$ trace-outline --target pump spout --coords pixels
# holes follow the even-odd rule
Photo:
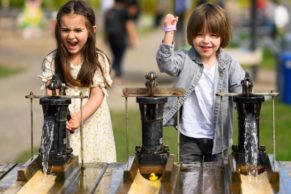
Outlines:
[[[245,77],[241,82],[241,83],[243,90],[242,94],[249,97],[252,93],[253,84],[250,78],[250,76],[248,72],[245,73]]]
[[[61,82],[61,80],[58,75],[54,74],[47,87],[48,89],[52,91],[52,96],[57,96],[57,90],[59,90],[61,95],[65,95],[65,84]]]

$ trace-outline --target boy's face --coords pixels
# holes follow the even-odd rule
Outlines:
[[[62,41],[65,47],[70,54],[76,56],[81,56],[81,52],[87,41],[89,34],[88,30],[86,26],[86,20],[84,16],[75,14],[69,14],[61,17],[61,21],[60,22],[61,26],[60,31]]]
[[[217,35],[207,31],[199,33],[198,33],[196,37],[193,40],[193,46],[200,56],[203,63],[208,61],[211,62],[212,60],[216,60],[216,54],[220,47],[221,43],[221,38]]]

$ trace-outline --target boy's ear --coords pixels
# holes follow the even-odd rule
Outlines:
[[[95,25],[94,24],[93,29],[93,30],[95,34],[97,30],[97,26]]]

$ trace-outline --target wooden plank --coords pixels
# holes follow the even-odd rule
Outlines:
[[[12,194],[16,193],[20,190],[24,183],[24,182],[17,181],[17,176],[18,170],[22,168],[22,165],[20,164],[18,164],[13,168],[1,179],[0,184],[0,193],[3,194]]]
[[[16,163],[0,163],[0,180],[8,173],[18,164]]]
[[[34,174],[34,173],[40,169],[41,169],[41,157],[39,155],[35,155],[25,163],[22,165],[22,169],[19,170],[17,176],[17,180],[20,181],[25,181],[25,182],[29,180]]]
[[[96,189],[94,192],[95,194],[106,193],[116,193],[119,186],[123,180],[123,174],[125,167],[126,164],[124,163],[110,163]]]
[[[38,170],[34,175],[34,176],[30,178],[28,182],[19,190],[18,194],[33,194],[48,193],[55,183],[56,177],[55,175],[48,175],[43,173],[42,170]]]

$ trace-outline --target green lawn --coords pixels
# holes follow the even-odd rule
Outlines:
[[[275,115],[276,155],[276,159],[282,161],[291,161],[291,145],[289,139],[291,136],[291,127],[290,110],[290,106],[283,105],[277,99],[275,102]],[[272,133],[273,129],[272,110],[272,101],[265,101],[262,105],[260,120],[260,145],[265,145],[266,147],[267,153],[273,153]],[[126,141],[125,112],[120,112],[112,111],[112,118],[115,138],[117,150],[117,157],[118,161],[127,161],[126,150]],[[129,151],[130,155],[134,155],[136,145],[141,145],[141,125],[140,116],[138,110],[130,110],[128,114],[128,125],[129,147]],[[173,128],[167,127],[163,129],[164,137],[164,143],[170,147],[170,152],[177,155],[177,131]],[[233,139],[235,145],[237,142],[237,117],[235,113],[234,118],[234,134]]]
[[[0,79],[3,78],[5,78],[15,74],[21,72],[21,69],[13,68],[8,67],[0,64]]]

